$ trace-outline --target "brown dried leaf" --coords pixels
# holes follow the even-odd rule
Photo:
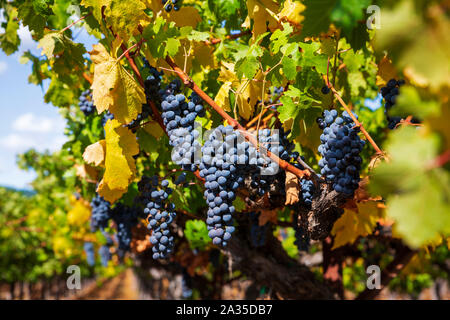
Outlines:
[[[299,195],[300,189],[299,182],[297,176],[290,172],[286,171],[285,190],[286,188],[286,198],[285,205],[292,205],[298,202],[299,200]]]
[[[271,210],[262,210],[260,211],[259,220],[259,226],[261,226],[265,225],[269,221],[275,224],[277,223],[277,210],[275,209]]]

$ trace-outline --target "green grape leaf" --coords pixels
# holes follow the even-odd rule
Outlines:
[[[30,31],[34,31],[38,37],[42,36],[44,29],[46,25],[46,21],[49,16],[53,14],[50,8],[44,10],[43,5],[44,1],[39,1],[27,0],[18,7],[18,16],[22,21],[24,26],[28,26]]]
[[[330,16],[333,9],[338,0],[305,0],[304,3],[306,7],[305,11],[303,13],[305,19],[303,24],[302,35],[306,37],[311,36],[318,35],[322,32],[327,32],[330,24],[331,23]]]
[[[196,249],[203,250],[211,243],[211,239],[208,235],[207,227],[204,221],[200,220],[193,219],[186,222],[184,233],[189,243],[191,249]]]
[[[19,24],[17,20],[17,10],[11,10],[9,14],[9,18],[4,33],[0,34],[0,45],[1,49],[6,53],[4,54],[10,55],[18,50],[19,44],[20,46],[21,41],[17,33],[19,28]]]

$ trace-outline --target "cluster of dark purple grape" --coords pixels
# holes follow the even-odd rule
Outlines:
[[[260,150],[255,158],[249,161],[250,166],[246,169],[251,178],[251,186],[258,189],[258,195],[262,196],[269,191],[271,186],[278,180],[283,180],[284,171],[280,170],[277,163],[272,161],[266,154],[265,149],[284,160],[289,161],[291,152],[294,147],[294,145],[287,140],[287,134],[281,128],[278,133],[274,133],[269,129],[263,129],[258,131],[258,139],[260,146]]]
[[[117,231],[117,237],[119,250],[119,254],[122,250],[122,252],[129,251],[132,238],[132,228],[138,224],[139,211],[134,208],[126,206],[121,203],[117,203],[112,211],[111,216],[116,225]]]
[[[109,219],[111,218],[111,210],[110,203],[100,196],[96,195],[92,200],[90,204],[92,209],[91,214],[91,230],[94,231],[99,230],[97,229],[103,230],[107,227]]]
[[[392,79],[388,81],[386,86],[381,88],[381,94],[384,99],[385,103],[385,114],[388,121],[388,126],[390,130],[394,129],[401,120],[401,117],[393,117],[389,116],[389,111],[395,104],[397,97],[399,94],[399,88],[406,82],[403,80],[398,80]]]
[[[174,11],[179,11],[180,9],[180,5],[181,0],[161,0],[161,1],[164,6],[164,8],[166,12],[170,12],[173,8]]]
[[[358,135],[359,127],[356,127],[352,119],[345,110],[340,118],[336,110],[325,110],[322,118],[317,119],[319,126],[323,131],[320,137],[321,143],[318,150],[322,156],[319,162],[321,169],[321,173],[327,181],[332,184],[334,190],[350,197],[358,187],[360,179],[359,173],[361,168],[362,159],[359,155],[362,150],[365,143]]]
[[[295,239],[294,243],[297,247],[299,251],[308,252],[310,245],[310,238],[307,232],[303,227],[298,225],[298,216],[295,212],[294,215],[293,223],[295,234]]]
[[[114,115],[108,110],[104,113],[102,120],[102,126],[104,127],[106,124],[108,120],[110,120],[114,119]]]
[[[84,245],[84,250],[87,258],[87,262],[89,266],[91,266],[95,265],[95,255],[94,246],[92,242],[85,242]]]
[[[108,245],[103,245],[99,248],[98,252],[100,256],[101,262],[104,267],[108,267],[108,263],[111,259],[111,254],[110,249]]]
[[[162,115],[163,121],[169,136],[169,144],[174,147],[172,154],[172,160],[177,164],[181,166],[183,170],[192,171],[196,170],[200,160],[201,145],[197,138],[199,137],[199,132],[194,127],[196,116],[204,117],[205,113],[200,97],[194,93],[191,94],[189,103],[187,102],[185,96],[179,92],[181,83],[178,81],[174,81],[163,91],[161,107],[163,111]]]
[[[88,116],[92,114],[96,109],[95,105],[94,104],[91,90],[87,89],[81,93],[81,97],[80,95],[79,100],[78,106],[79,104],[80,110],[85,114],[83,115]]]
[[[147,98],[147,100],[151,100],[155,102],[159,102],[161,97],[160,98],[159,92],[161,89],[161,84],[162,78],[164,74],[161,70],[160,73],[157,69],[150,65],[148,61],[144,58],[144,68],[148,69],[150,74],[149,74],[144,82],[145,89],[145,93]]]
[[[169,183],[166,179],[161,182],[161,188],[158,190],[159,180],[157,176],[143,177],[139,183],[139,189],[146,204],[146,206],[143,213],[147,215],[148,227],[152,232],[150,241],[153,245],[153,259],[166,259],[173,250],[174,242],[174,238],[171,234],[169,226],[173,221],[176,216],[174,203],[168,203],[168,196],[172,193],[172,189],[168,187]]]
[[[259,225],[259,215],[261,214],[254,212],[250,212],[249,214],[250,226],[250,236],[251,244],[255,247],[260,247],[264,245],[266,241],[266,234],[269,227],[268,223],[262,226]]]
[[[235,211],[235,207],[231,204],[236,197],[235,192],[243,182],[244,178],[245,167],[249,165],[251,160],[255,160],[256,149],[247,143],[241,134],[230,126],[225,127],[221,125],[210,133],[202,149],[202,160],[199,167],[200,171],[200,176],[206,180],[204,194],[209,207],[206,222],[210,237],[215,245],[226,246],[234,230],[232,215]]]
[[[300,182],[302,202],[308,207],[311,207],[313,198],[314,188],[314,183],[310,180],[305,179],[301,179]]]

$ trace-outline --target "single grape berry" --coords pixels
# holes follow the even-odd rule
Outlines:
[[[330,88],[329,87],[325,85],[325,86],[322,87],[321,92],[325,95],[329,93],[330,92]]]

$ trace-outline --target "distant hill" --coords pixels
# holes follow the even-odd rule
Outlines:
[[[3,188],[10,191],[18,192],[28,197],[30,197],[36,194],[37,193],[33,190],[22,189],[18,189],[13,187],[4,186],[0,186],[0,188]]]

